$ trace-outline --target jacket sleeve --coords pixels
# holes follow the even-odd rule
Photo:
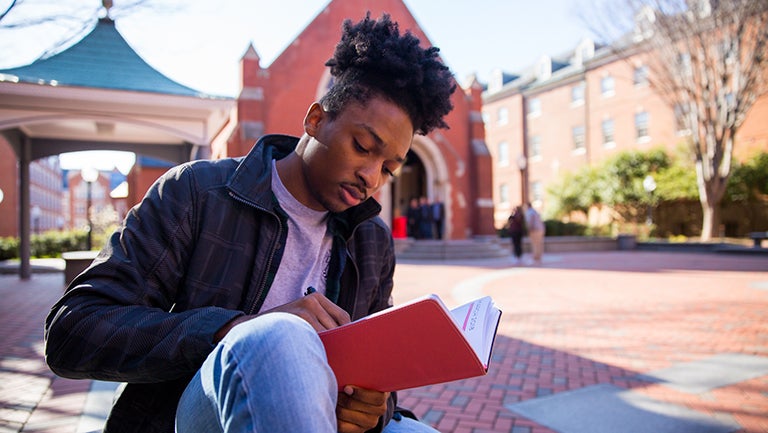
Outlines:
[[[213,348],[214,333],[228,321],[242,313],[215,307],[200,308],[174,313],[175,299],[183,284],[186,264],[196,237],[196,202],[201,196],[189,165],[183,165],[169,171],[152,186],[141,203],[130,211],[122,225],[112,236],[93,264],[72,282],[63,296],[52,308],[45,322],[46,361],[54,373],[65,377],[143,383],[165,381],[191,375],[196,371]]]

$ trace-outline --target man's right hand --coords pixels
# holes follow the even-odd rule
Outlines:
[[[261,314],[273,312],[284,312],[296,315],[307,321],[313,328],[319,332],[328,329],[332,329],[350,322],[351,320],[349,314],[322,294],[316,292],[305,296],[295,301],[276,307]]]
[[[250,315],[240,316],[232,320],[223,326],[215,335],[215,343],[218,343],[234,326],[257,317],[261,315],[273,312],[283,312],[293,314],[302,318],[306,321],[318,332],[343,325],[351,321],[349,314],[320,293],[312,293],[297,300],[274,308],[256,315]]]

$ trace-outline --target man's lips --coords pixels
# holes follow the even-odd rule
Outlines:
[[[342,191],[342,200],[346,202],[348,205],[353,206],[358,204],[365,200],[366,196],[360,189],[353,185],[343,184],[341,189]]]

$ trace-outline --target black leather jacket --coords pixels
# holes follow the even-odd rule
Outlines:
[[[93,379],[128,383],[113,408],[107,424],[107,432],[172,432],[176,405],[187,383],[213,349],[214,333],[235,316],[257,312],[269,289],[282,255],[296,253],[283,250],[286,233],[283,214],[271,192],[271,160],[288,155],[299,141],[294,137],[268,136],[260,140],[245,158],[189,162],[170,170],[155,183],[141,203],[131,211],[94,263],[72,282],[62,298],[53,307],[46,321],[46,361],[52,370],[63,377]],[[354,320],[390,306],[394,265],[393,241],[389,229],[377,215],[382,208],[372,199],[328,219],[334,239],[327,291]],[[393,393],[388,412],[378,429],[391,418],[396,398]]]

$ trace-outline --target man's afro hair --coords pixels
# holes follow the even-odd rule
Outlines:
[[[438,57],[439,48],[433,47],[424,49],[419,46],[419,40],[408,31],[401,37],[397,22],[392,22],[386,13],[378,20],[372,20],[369,12],[363,20],[355,24],[348,20],[344,21],[342,38],[336,47],[333,57],[327,62],[335,83],[321,101],[325,109],[334,115],[341,111],[346,103],[352,100],[363,103],[375,96],[381,96],[390,100],[408,113],[416,133],[425,134],[436,128],[448,128],[443,119],[453,108],[450,98],[456,87],[453,75]]]

